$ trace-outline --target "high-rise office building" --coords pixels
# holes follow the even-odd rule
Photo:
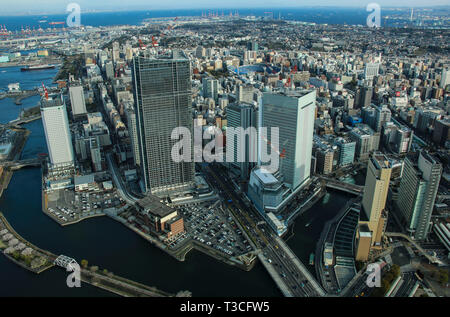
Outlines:
[[[356,142],[355,156],[358,160],[363,161],[367,160],[371,151],[378,150],[379,146],[380,138],[380,133],[373,131],[368,125],[362,124],[357,124],[355,128],[352,129],[349,133],[349,137]]]
[[[127,115],[127,126],[130,138],[133,151],[133,156],[135,166],[136,165],[140,165],[140,161],[139,146],[137,129],[136,116],[135,112],[133,108],[130,107],[126,109]]]
[[[447,144],[446,143],[450,141],[450,117],[448,117],[440,120],[436,120],[435,123],[435,127],[433,133],[433,141],[438,145],[443,147]]]
[[[317,171],[318,173],[326,175],[331,173],[333,169],[333,163],[334,153],[333,148],[329,147],[327,148],[320,148],[316,149],[315,153],[316,161],[317,166],[316,164]]]
[[[120,43],[115,41],[112,45],[112,59],[114,63],[117,63],[119,61],[120,57]]]
[[[378,63],[368,63],[365,65],[364,74],[364,79],[369,80],[374,80],[372,79],[376,76],[378,76],[379,72],[380,64]]]
[[[67,113],[66,106],[61,96],[55,96],[50,96],[47,100],[44,96],[41,100],[41,105],[40,109],[50,158],[50,163],[55,167],[74,164],[74,157],[72,141],[69,124]]]
[[[363,86],[358,89],[355,99],[356,108],[361,108],[369,106],[371,103],[372,98],[373,94],[373,87],[369,86]]]
[[[270,128],[275,127],[279,128],[279,152],[285,154],[280,159],[280,169],[283,177],[283,181],[288,184],[293,191],[310,178],[311,161],[313,141],[314,119],[316,104],[316,91],[304,90],[306,91],[288,91],[284,93],[275,94],[271,93],[264,93],[262,99],[261,127],[267,128],[268,140],[269,144],[273,144],[270,135]],[[266,145],[269,149],[271,145]]]
[[[425,151],[408,154],[404,162],[404,168],[399,190],[399,198],[396,202],[396,206],[405,225],[407,230],[415,240],[424,240],[428,235],[430,228],[430,221],[439,184],[442,172],[442,165],[437,159]]]
[[[336,139],[335,143],[339,150],[338,158],[339,156],[338,162],[339,166],[347,166],[353,164],[355,156],[356,142],[353,141],[348,138],[345,138],[341,137]]]
[[[180,140],[172,140],[171,135],[174,128],[185,127],[192,131],[191,105],[192,101],[190,63],[186,55],[182,52],[175,50],[168,56],[152,57],[140,56],[134,57],[133,70],[134,96],[141,168],[146,190],[152,194],[160,196],[167,196],[174,192],[192,189],[195,174],[193,158],[188,162],[175,162],[171,156],[172,147]]]
[[[244,131],[250,127],[256,128],[256,111],[253,105],[241,103],[242,104],[232,104],[227,107],[227,116],[228,128],[242,128]],[[249,135],[245,135],[245,144],[243,145],[244,151],[243,162],[239,162],[239,155],[240,151],[238,148],[238,136],[236,135],[232,136],[232,140],[227,133],[227,142],[233,142],[234,146],[234,158],[232,162],[230,162],[230,167],[238,172],[241,180],[247,180],[251,169],[253,165],[250,159],[251,152],[255,154],[255,159],[257,154],[256,143],[251,144]]]
[[[85,99],[83,88],[81,85],[72,85],[69,87],[70,103],[71,101],[72,112],[74,116],[78,115],[87,114]]]
[[[386,224],[387,216],[385,212],[384,214],[390,181],[392,167],[387,157],[381,153],[377,152],[371,155],[368,165],[363,197],[362,202],[362,208],[360,222],[367,224],[372,234],[372,244],[379,244]]]
[[[242,102],[246,103],[253,104],[254,100],[254,96],[255,88],[251,85],[245,85],[239,84],[236,89],[237,91],[236,96],[237,94],[237,101],[241,103]]]
[[[202,58],[206,56],[206,49],[204,47],[200,46],[198,46],[196,50],[196,57],[198,58]]]
[[[99,172],[102,171],[101,148],[100,150],[99,138],[98,137],[94,137],[90,139],[90,149],[92,165],[93,165],[95,172]]]
[[[442,71],[440,83],[440,87],[445,89],[448,84],[449,86],[450,82],[450,69],[448,68],[444,68]]]
[[[107,62],[104,67],[105,75],[107,79],[113,79],[114,77],[114,67],[112,62]]]
[[[247,45],[247,50],[252,51],[258,51],[259,45],[258,47],[258,43],[255,41],[251,41],[253,42],[248,42]]]
[[[209,98],[213,99],[217,104],[218,100],[218,88],[219,84],[218,80],[211,78],[205,78],[207,79],[203,79],[203,97],[205,98]]]
[[[376,106],[375,109],[375,115],[374,126],[371,127],[377,132],[380,132],[385,122],[390,122],[391,120],[391,112],[387,106],[388,105],[381,105],[380,107]]]

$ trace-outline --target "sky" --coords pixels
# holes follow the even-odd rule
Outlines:
[[[235,9],[244,8],[275,8],[311,6],[356,7],[363,7],[372,2],[378,3],[382,7],[421,7],[426,6],[449,5],[449,0],[428,0],[425,2],[422,0],[398,0],[393,2],[392,0],[286,0],[282,1],[266,0],[163,0],[72,0],[68,1],[64,0],[15,0],[12,6],[2,5],[2,11],[0,15],[5,15],[9,13],[22,15],[37,13],[65,13],[67,4],[74,2],[79,4],[82,11],[90,11],[141,10],[156,10],[195,9],[204,8],[205,10],[219,8],[231,8]],[[7,2],[9,0],[1,0],[0,3]]]

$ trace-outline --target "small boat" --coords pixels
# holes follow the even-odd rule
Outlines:
[[[311,225],[312,221],[312,220],[306,224],[305,227],[309,227]]]
[[[310,256],[309,261],[309,265],[314,265],[314,257],[315,257],[314,253],[311,253]]]

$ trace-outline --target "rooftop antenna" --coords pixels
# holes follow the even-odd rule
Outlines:
[[[43,87],[46,100],[48,100],[49,94],[48,96],[48,91],[43,82],[42,81],[42,85]]]

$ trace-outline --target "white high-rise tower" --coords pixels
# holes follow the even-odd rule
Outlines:
[[[66,106],[61,96],[50,96],[47,100],[44,96],[41,101],[41,113],[45,134],[48,149],[50,158],[50,163],[54,166],[74,165],[74,157],[73,148],[70,131],[67,113]]]

